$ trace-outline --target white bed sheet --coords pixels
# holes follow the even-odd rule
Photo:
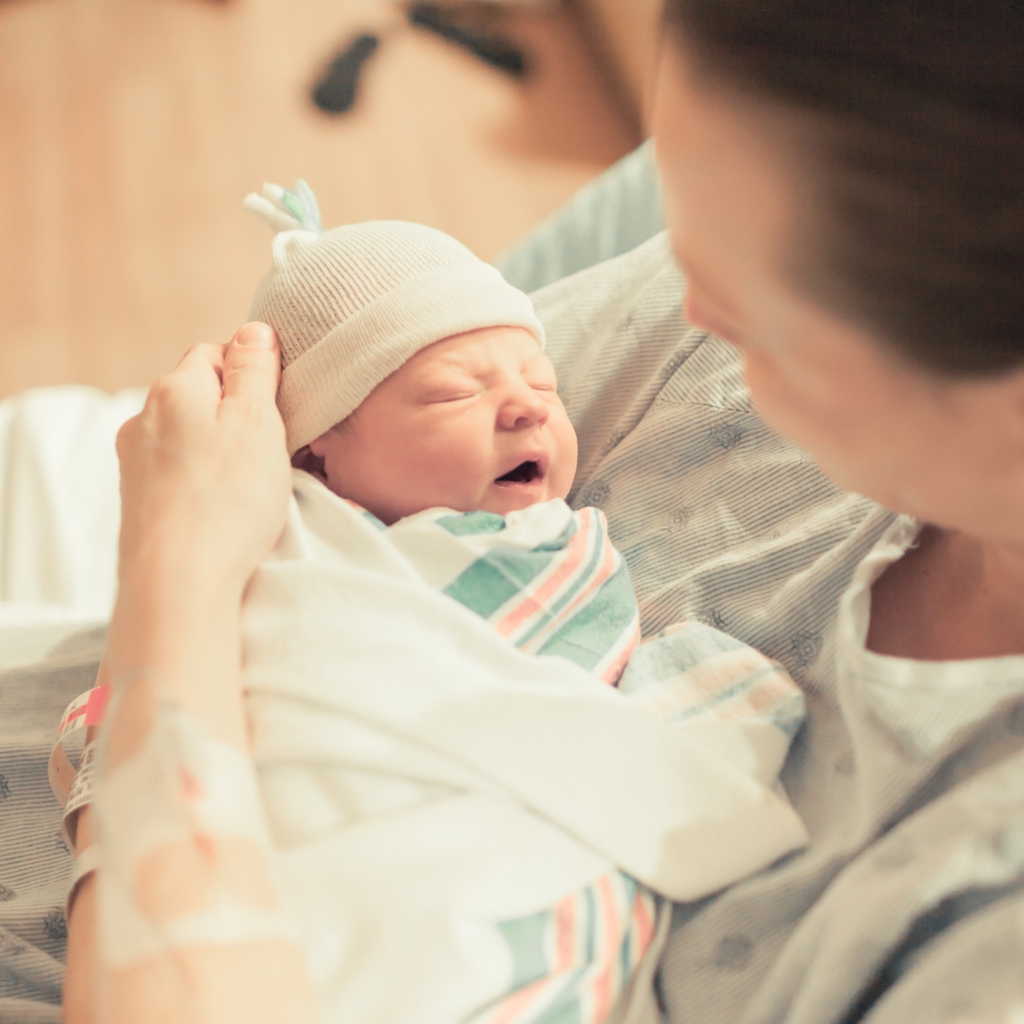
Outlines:
[[[119,523],[119,479],[114,437],[122,423],[141,409],[146,391],[138,387],[111,395],[87,386],[36,388],[0,402],[0,665],[18,627],[36,624],[102,621],[108,617],[116,589],[116,552]]]

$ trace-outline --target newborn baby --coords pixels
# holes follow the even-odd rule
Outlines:
[[[283,371],[278,399],[295,467],[294,504],[283,539],[250,584],[243,613],[245,680],[265,807],[326,1019],[341,1022],[607,1022],[643,965],[653,965],[670,914],[659,893],[681,900],[707,895],[802,845],[804,829],[774,785],[789,742],[802,718],[802,696],[782,670],[739,642],[694,622],[638,649],[637,603],[600,511],[566,505],[576,466],[576,441],[530,300],[457,242],[430,228],[394,222],[359,224],[322,232],[313,195],[301,181],[293,192],[270,185],[245,203],[277,229],[271,271],[259,286],[249,315],[272,325],[281,340]]]
[[[576,436],[557,391],[556,373],[544,350],[544,333],[528,298],[452,238],[425,226],[396,222],[371,222],[320,232],[318,220],[307,220],[308,230],[280,233],[273,244],[274,268],[258,289],[250,315],[274,327],[282,341],[283,373],[279,399],[294,465],[322,479],[334,493],[361,507],[387,527],[406,520],[392,536],[412,558],[409,536],[428,531],[418,546],[437,556],[436,512],[411,522],[416,514],[439,509],[467,514],[487,512],[499,519],[466,514],[458,523],[444,515],[449,549],[457,538],[479,557],[443,590],[492,622],[524,650],[568,656],[610,683],[616,682],[640,636],[636,604],[623,560],[611,545],[604,516],[597,508],[571,512],[564,502],[576,472]],[[275,226],[302,227],[292,211],[307,209],[318,218],[315,198],[302,182],[294,193],[272,186],[246,200],[247,206]],[[490,569],[493,586],[479,585]]]

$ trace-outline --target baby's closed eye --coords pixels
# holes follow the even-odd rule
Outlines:
[[[421,391],[418,400],[423,404],[443,404],[468,400],[479,396],[483,390],[482,386],[478,383],[466,382],[452,382],[432,384]]]

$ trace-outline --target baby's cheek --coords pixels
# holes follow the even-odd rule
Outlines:
[[[565,473],[559,482],[556,492],[551,496],[563,499],[567,498],[572,486],[575,474],[573,473]]]
[[[471,489],[479,472],[475,453],[454,440],[446,444],[434,444],[423,446],[410,446],[402,456],[402,461],[406,467],[405,479],[426,503],[424,507],[431,505],[448,505],[454,507],[466,497],[464,491]]]
[[[571,489],[576,473],[578,453],[578,447],[576,434],[566,415],[560,434],[556,484],[557,492],[552,496],[565,498]]]

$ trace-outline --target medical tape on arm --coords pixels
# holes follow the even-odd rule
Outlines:
[[[215,739],[198,719],[158,696],[153,723],[139,750],[99,781],[95,802],[100,838],[102,869],[99,876],[98,919],[101,957],[109,967],[126,967],[174,949],[200,945],[228,945],[273,938],[297,943],[297,933],[287,907],[266,822],[255,767],[247,754]],[[245,848],[257,865],[256,892],[242,892],[230,860]],[[144,908],[155,892],[181,897],[188,911],[159,913]],[[201,893],[188,889],[189,868],[198,865]],[[164,870],[152,874],[155,857],[163,856]],[[243,840],[225,847],[221,840]],[[117,695],[110,718],[115,721]]]

